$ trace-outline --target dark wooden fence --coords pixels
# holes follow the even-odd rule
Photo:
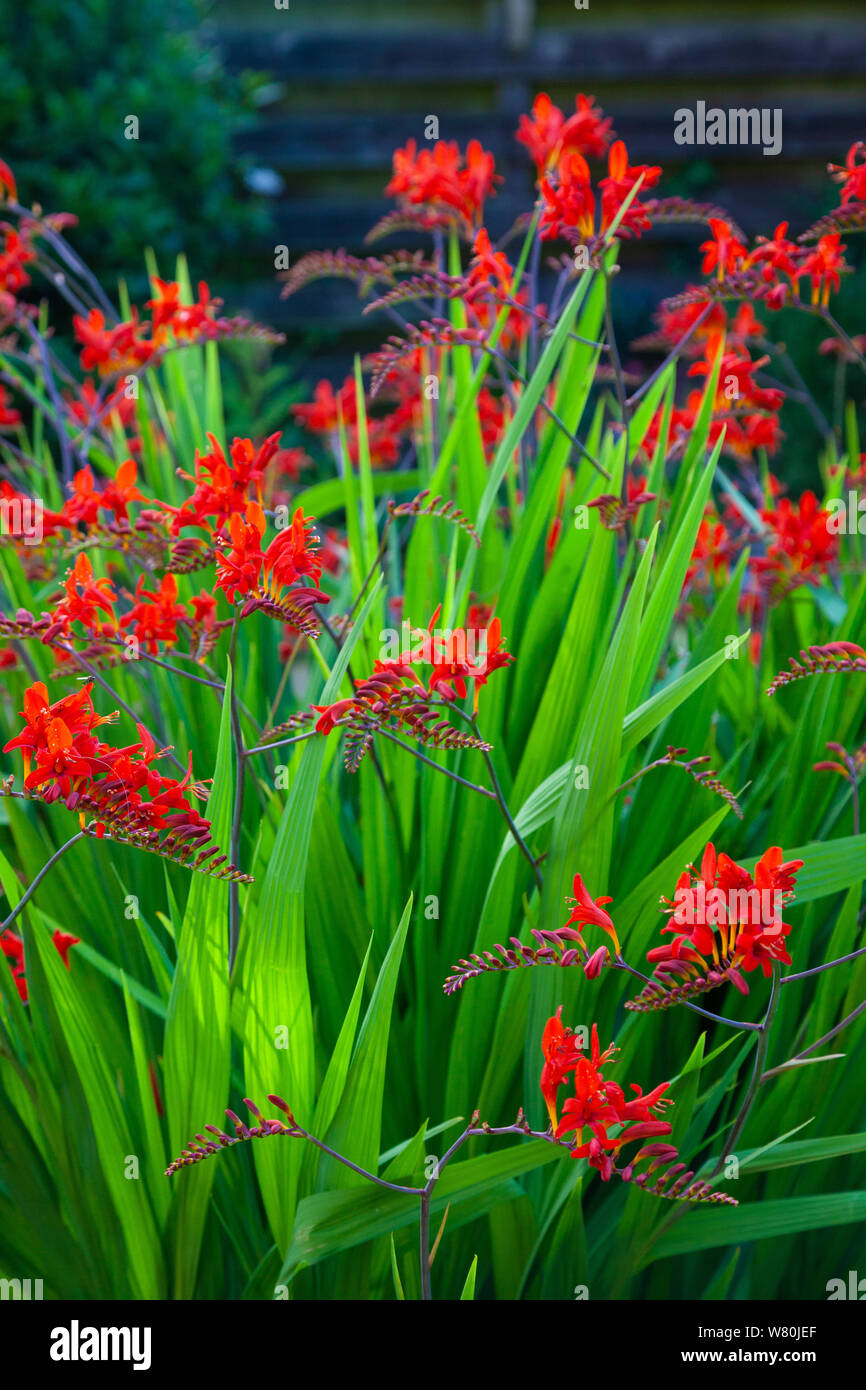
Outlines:
[[[209,32],[227,68],[268,73],[257,120],[243,138],[242,147],[274,185],[272,244],[254,249],[239,272],[236,299],[273,323],[294,330],[358,328],[358,304],[350,287],[319,285],[288,301],[280,301],[270,272],[274,245],[285,244],[293,261],[310,248],[343,247],[358,253],[368,229],[391,205],[383,197],[393,150],[411,137],[423,142],[425,116],[437,115],[441,137],[464,143],[474,136],[494,152],[506,186],[490,204],[489,225],[496,234],[532,202],[532,169],[514,134],[519,115],[542,89],[569,109],[578,90],[593,94],[611,116],[634,161],[659,163],[666,169],[660,192],[685,194],[725,205],[748,233],[770,232],[787,215],[798,228],[831,204],[826,162],[842,160],[851,142],[866,135],[866,10],[800,3],[774,4],[621,4],[614,0],[594,0],[581,12],[566,0],[534,5],[529,1],[351,4],[291,1],[289,9],[277,9],[271,0],[219,0]],[[699,100],[723,107],[781,107],[783,114],[783,151],[772,158],[751,147],[685,148],[674,143],[674,112]],[[630,254],[632,297],[654,302],[694,270],[701,229],[659,228]]]

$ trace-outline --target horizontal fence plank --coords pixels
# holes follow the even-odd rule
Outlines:
[[[853,76],[866,73],[866,21],[775,21],[686,23],[661,19],[655,23],[581,27],[578,19],[570,28],[536,29],[526,50],[514,53],[503,36],[434,31],[314,33],[276,24],[266,32],[220,28],[216,40],[224,63],[232,70],[255,68],[307,83],[342,84],[361,80],[440,87],[469,82],[491,82],[517,78],[532,82],[670,79],[682,75],[693,81],[763,76],[819,78]]]

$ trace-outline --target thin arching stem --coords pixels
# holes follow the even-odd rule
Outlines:
[[[417,749],[406,744],[389,731],[379,726],[375,726],[377,732],[422,762],[447,776],[451,779],[483,796],[497,801],[495,793],[472,782],[460,776],[442,765],[437,763]]]
[[[848,1015],[820,1038],[790,1060],[795,1062],[807,1057],[839,1033],[859,1016],[866,1008],[866,1000],[864,1000]],[[777,1071],[784,1070],[788,1063],[770,1073],[765,1073],[763,1080]]]
[[[9,928],[32,897],[39,885],[51,869],[64,854],[76,843],[86,835],[85,830],[80,830],[59,848],[43,866],[25,891],[20,900],[10,914],[0,926],[0,933],[5,932]]]
[[[823,972],[843,963],[856,959],[866,953],[866,946],[849,954],[805,971],[782,977],[780,981],[781,985],[800,980]]]
[[[720,1157],[709,1175],[710,1182],[722,1170],[728,1156],[733,1153],[749,1117],[750,1112],[760,1086],[769,1043],[769,1034],[776,1012],[780,995],[779,988],[779,966],[776,962],[773,967],[771,990],[766,1012],[759,1031],[752,1077],[748,1091]]]

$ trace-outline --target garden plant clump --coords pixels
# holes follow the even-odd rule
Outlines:
[[[339,387],[323,380],[291,413],[308,447],[248,436],[222,406],[220,349],[279,343],[266,327],[231,315],[180,259],[171,280],[150,260],[147,302],[113,301],[76,252],[70,216],[31,206],[4,163],[0,287],[0,629],[5,767],[0,785],[0,1131],[0,1269],[37,1267],[50,1298],[815,1298],[855,1260],[866,1122],[862,1094],[866,1000],[859,787],[866,764],[866,546],[858,523],[866,469],[854,403],[866,341],[836,308],[866,217],[866,145],[855,144],[827,176],[837,205],[810,228],[783,221],[751,243],[723,209],[666,195],[662,168],[632,164],[608,117],[583,93],[569,115],[540,93],[515,134],[536,171],[536,202],[495,242],[484,217],[503,180],[479,142],[408,144],[394,153],[390,211],[370,233],[370,255],[316,252],[291,265],[282,292],[313,295],[324,276],[349,277],[385,339]],[[660,305],[652,332],[628,348],[615,337],[616,276],[636,240],[666,221],[702,224],[692,283]],[[838,418],[828,419],[773,328],[799,314],[817,318],[839,366]],[[792,497],[785,483],[783,408],[816,432],[815,488]],[[68,300],[72,336],[53,330],[45,290]],[[381,249],[403,232],[425,250]],[[203,1161],[251,1139],[250,1155]]]

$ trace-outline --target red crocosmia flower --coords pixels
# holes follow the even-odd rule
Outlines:
[[[828,169],[835,182],[843,184],[840,201],[842,205],[852,202],[866,202],[866,143],[858,141],[849,148],[844,166],[829,165]]]
[[[22,414],[11,404],[12,398],[8,390],[0,385],[0,429],[15,428],[22,423]]]
[[[588,158],[602,158],[610,144],[611,119],[604,117],[602,110],[596,105],[594,97],[579,93],[575,99],[575,113],[566,120],[561,132],[560,143],[563,148],[575,149]]]
[[[0,160],[0,188],[10,200],[17,200],[17,188],[15,180],[10,167],[4,161]]]
[[[63,962],[67,969],[71,968],[68,957],[71,947],[80,943],[80,939],[59,929],[53,932],[52,940],[62,958]]]
[[[214,435],[208,435],[211,451],[205,454],[196,453],[193,477],[181,471],[179,475],[195,483],[193,494],[173,515],[172,530],[175,535],[186,526],[202,526],[216,530],[230,524],[231,517],[236,513],[243,514],[247,505],[250,487],[254,489],[257,501],[261,504],[262,483],[266,472],[279,454],[280,431],[267,438],[257,450],[251,439],[234,438],[228,460]]]
[[[250,594],[258,585],[263,556],[261,545],[266,523],[263,511],[256,502],[249,502],[246,511],[247,521],[236,513],[231,516],[229,525],[231,544],[230,549],[218,551],[216,562],[216,586],[225,592],[229,602],[235,603],[238,597]]]
[[[409,140],[405,148],[396,150],[393,157],[393,176],[385,190],[387,196],[394,196],[408,206],[426,205],[433,211],[451,210],[457,213],[472,227],[478,224],[485,201],[502,179],[496,175],[494,157],[475,140],[470,141],[462,157],[456,142],[439,141],[432,147],[419,150],[414,140]]]
[[[190,598],[190,604],[193,610],[194,620],[196,624],[208,631],[212,629],[216,620],[217,602],[212,593],[202,592]]]
[[[745,347],[750,340],[766,338],[766,327],[756,318],[751,304],[747,302],[739,306],[727,334],[729,341]]]
[[[733,542],[723,521],[715,520],[711,517],[704,517],[699,527],[685,579],[684,590],[693,584],[702,589],[709,588],[712,581],[727,581],[733,549]]]
[[[154,293],[154,297],[146,303],[146,307],[151,310],[152,323],[155,337],[159,337],[161,330],[170,325],[175,314],[180,307],[180,286],[178,282],[167,282],[157,277],[151,277],[151,283]]]
[[[356,708],[356,701],[352,698],[347,698],[328,706],[311,706],[320,716],[315,725],[315,731],[324,734],[330,733],[338,722]]]
[[[655,1116],[671,1102],[663,1096],[670,1083],[661,1083],[645,1096],[639,1085],[631,1084],[636,1097],[628,1101],[621,1087],[605,1078],[602,1068],[613,1060],[616,1049],[613,1044],[602,1053],[599,1044],[597,1026],[593,1023],[589,1058],[569,1030],[562,1027],[559,1010],[546,1026],[543,1045],[545,1065],[542,1075],[542,1089],[557,1139],[574,1132],[576,1139],[571,1151],[573,1158],[586,1158],[606,1182],[614,1174],[614,1159],[625,1144],[671,1133],[671,1124]],[[575,1094],[564,1101],[562,1120],[555,1124],[557,1089],[567,1078],[567,1073],[573,1073]],[[620,1132],[615,1138],[608,1133],[609,1127],[620,1127]],[[591,1137],[585,1141],[583,1132],[588,1129]]]
[[[101,497],[95,486],[95,480],[92,470],[87,466],[75,472],[71,486],[71,494],[64,504],[62,514],[68,524],[75,526],[81,523],[89,527],[98,521]]]
[[[750,558],[750,567],[760,580],[770,586],[779,586],[784,593],[804,582],[817,583],[838,557],[838,536],[829,530],[830,513],[822,509],[815,494],[808,489],[800,498],[796,506],[787,498],[781,499],[775,508],[764,508],[760,514],[768,529],[764,555]]]
[[[28,987],[25,973],[24,950],[23,939],[10,930],[8,930],[0,936],[0,950],[8,960],[20,998],[24,1003],[28,1003]],[[52,940],[63,960],[64,964],[68,970],[70,966],[68,954],[71,947],[80,943],[80,939],[58,929],[53,933]]]
[[[33,754],[48,753],[48,735],[51,725],[59,720],[75,740],[103,723],[113,722],[117,712],[107,716],[96,716],[90,696],[93,683],[88,683],[75,692],[53,703],[49,703],[47,687],[41,682],[36,682],[25,691],[23,715],[27,725],[20,734],[8,741],[4,747],[4,753],[17,747],[21,749],[26,771],[29,775]],[[58,725],[55,731],[55,739],[62,736]]]
[[[655,315],[659,331],[667,344],[676,345],[692,327],[695,322],[708,308],[710,301],[706,298],[672,308],[662,305]],[[712,305],[708,314],[693,332],[690,341],[685,350],[689,350],[690,344],[697,348],[709,339],[717,340],[720,333],[725,331],[727,320],[724,304],[718,303]],[[705,292],[690,284],[686,292],[692,295]]]
[[[177,623],[187,617],[184,605],[178,602],[178,586],[174,574],[168,572],[163,577],[157,590],[146,589],[146,575],[140,575],[136,588],[135,597],[136,601],[132,609],[120,619],[120,628],[128,629],[147,653],[156,654],[161,643],[169,647],[178,641]]]
[[[434,632],[434,626],[442,611],[439,605],[432,616],[421,648],[415,657],[430,662],[433,668],[428,683],[429,692],[453,699],[455,693],[461,699],[466,697],[468,679],[475,683],[474,706],[477,711],[479,688],[486,683],[491,672],[509,665],[515,658],[504,649],[500,621],[493,617],[486,628],[471,625],[442,634]]]
[[[314,390],[312,403],[293,405],[291,410],[295,420],[313,433],[329,435],[339,428],[340,418],[346,425],[355,423],[357,419],[357,402],[354,378],[346,378],[337,395],[328,380],[319,381]]]
[[[629,166],[627,150],[622,140],[613,143],[608,158],[609,174],[600,184],[602,195],[602,232],[610,226],[637,181],[642,177],[640,188],[641,195],[657,184],[662,172],[660,167],[647,165]],[[630,204],[618,226],[616,235],[623,238],[633,235],[638,236],[652,224],[637,195]]]
[[[313,522],[311,518],[305,518],[302,509],[297,509],[293,516],[291,527],[280,531],[265,551],[263,559],[264,578],[267,584],[276,592],[279,588],[293,585],[303,578],[308,578],[317,585],[322,569],[322,561],[317,548],[317,538],[312,530]]]
[[[54,607],[53,616],[65,632],[70,624],[77,622],[91,635],[101,630],[97,615],[104,613],[108,618],[108,623],[103,622],[100,626],[112,628],[116,626],[114,608],[116,597],[109,580],[105,578],[95,579],[90,559],[85,551],[77,556],[75,563],[65,582],[65,598]]]
[[[589,168],[583,156],[574,150],[567,150],[561,155],[555,172],[541,181],[542,214],[539,223],[539,232],[542,240],[554,239],[567,230],[576,230],[584,240],[591,239],[595,230],[595,200],[591,185]]]
[[[542,1049],[545,1060],[541,1075],[540,1084],[547,1108],[552,1129],[555,1134],[558,1125],[557,1108],[557,1093],[570,1071],[577,1066],[581,1054],[574,1031],[564,1026],[561,1021],[561,1004],[555,1015],[548,1020],[543,1033]]]
[[[791,928],[781,920],[781,911],[793,898],[797,872],[804,861],[784,861],[780,846],[767,848],[752,873],[709,844],[704,853],[699,874],[692,865],[679,878],[674,900],[665,900],[673,922],[662,928],[662,934],[672,934],[672,940],[647,952],[653,968],[653,981],[626,1007],[637,1010],[663,1008],[729,981],[743,994],[749,993],[743,976],[760,966],[765,976],[770,976],[774,962],[792,963],[784,941]]]
[[[751,253],[750,264],[761,266],[762,278],[769,284],[779,272],[787,276],[795,290],[803,273],[801,264],[803,257],[803,249],[787,238],[788,221],[777,224],[772,240],[760,236],[756,238],[756,249]]]
[[[612,918],[604,909],[604,905],[614,900],[610,897],[592,898],[584,883],[581,875],[577,873],[574,877],[573,884],[574,897],[565,901],[574,904],[571,915],[560,931],[564,932],[576,925],[594,925],[599,927],[610,935],[613,941],[616,954],[620,955],[620,947]],[[576,934],[580,939],[579,928]]]
[[[8,224],[3,230],[3,249],[0,255],[0,290],[12,296],[18,291],[30,284],[30,277],[25,269],[26,265],[35,261],[36,255],[31,243],[30,237],[21,234]]]
[[[847,247],[843,245],[839,234],[821,236],[814,249],[807,255],[802,264],[802,274],[810,277],[812,288],[811,302],[814,306],[827,307],[831,291],[838,292],[840,285],[840,272],[848,269],[843,254]]]
[[[490,282],[503,293],[509,293],[513,278],[513,270],[505,254],[493,250],[487,230],[482,226],[477,232],[473,244],[473,255],[467,279],[471,291],[475,287],[486,287]]]
[[[95,728],[116,718],[116,714],[101,716],[95,712],[90,698],[91,684],[50,706],[44,684],[36,683],[25,692],[25,730],[6,745],[6,750],[20,746],[25,764],[25,788],[49,803],[62,799],[69,810],[78,810],[81,826],[85,827],[85,813],[95,815],[94,830],[99,837],[109,828],[118,828],[122,837],[156,849],[155,835],[167,832],[159,847],[170,845],[206,851],[210,836],[210,824],[191,807],[184,793],[192,780],[191,766],[182,781],[162,776],[150,765],[170,750],[157,750],[150,735],[138,725],[139,742],[118,749],[93,737]],[[202,798],[205,789],[194,783],[189,787],[191,794]],[[58,948],[65,952],[73,940],[60,939]],[[143,799],[142,791],[154,798],[149,803]],[[215,845],[204,857],[218,853]]]
[[[547,94],[542,92],[537,95],[533,104],[531,116],[521,115],[516,139],[527,148],[534,163],[540,180],[549,166],[555,163],[563,149],[570,148],[587,157],[601,157],[609,147],[611,122],[594,103],[594,97],[577,94],[575,114],[566,120],[561,109],[555,105]]]
[[[22,938],[10,930],[0,934],[0,949],[7,959],[20,997],[25,1004],[28,1000],[28,991],[25,973],[24,956],[24,947]]]
[[[710,218],[709,223],[713,237],[701,244],[700,250],[704,253],[702,272],[709,275],[715,269],[719,281],[723,280],[726,274],[742,268],[748,256],[747,248],[734,236],[730,224],[722,219]]]
[[[109,481],[103,490],[100,499],[100,508],[112,511],[116,520],[121,521],[127,520],[127,508],[129,502],[146,500],[136,486],[137,476],[137,465],[131,457],[119,465],[114,479]]]
[[[563,111],[552,102],[547,93],[542,92],[536,96],[531,109],[531,116],[524,114],[520,116],[516,139],[525,146],[535,165],[540,180],[559,148],[564,119]]]
[[[73,317],[73,326],[76,340],[84,346],[79,360],[84,371],[98,370],[102,376],[125,370],[136,371],[153,355],[154,345],[145,338],[137,317],[137,311],[133,308],[131,320],[120,323],[111,329],[106,327],[105,317],[99,309],[91,309],[87,318],[77,315]]]

